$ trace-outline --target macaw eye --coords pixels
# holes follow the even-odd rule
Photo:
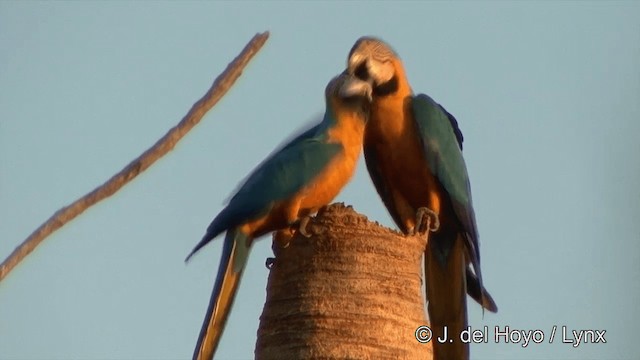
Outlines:
[[[366,64],[366,62],[362,62],[356,69],[354,73],[355,76],[361,80],[366,81],[368,80],[369,76],[368,70]]]

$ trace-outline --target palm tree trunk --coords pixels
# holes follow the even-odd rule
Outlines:
[[[297,234],[286,249],[274,245],[275,260],[269,276],[266,301],[261,318],[255,353],[257,359],[300,359],[323,358],[380,359],[384,358],[403,359],[432,359],[432,345],[419,343],[415,338],[416,328],[427,324],[423,302],[421,282],[421,259],[427,241],[425,237],[406,236],[371,222],[367,218],[342,204],[334,204],[323,210],[308,224],[307,229],[312,235],[308,238]]]

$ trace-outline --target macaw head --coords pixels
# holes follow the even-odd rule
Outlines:
[[[355,76],[360,79],[371,83],[374,95],[379,96],[389,95],[398,91],[399,87],[404,86],[408,87],[405,76],[403,64],[393,49],[387,44],[381,40],[370,36],[364,36],[357,40],[350,51],[347,63],[347,72]]]
[[[368,109],[372,99],[372,87],[370,83],[345,72],[331,79],[325,90],[327,104],[339,118],[342,113],[356,113],[366,121]]]

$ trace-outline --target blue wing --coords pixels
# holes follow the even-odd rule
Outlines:
[[[430,170],[437,178],[449,195],[455,213],[467,234],[467,240],[470,252],[475,255],[472,260],[475,272],[479,274],[479,261],[478,236],[475,215],[473,208],[468,174],[462,152],[462,134],[458,127],[456,119],[437,103],[427,95],[421,94],[412,99],[412,108],[415,120],[417,124],[425,156]]]
[[[291,197],[309,183],[328,165],[332,158],[342,150],[342,144],[327,142],[326,128],[334,121],[326,116],[321,123],[305,131],[266,159],[249,175],[225,208],[219,213],[209,226],[205,235],[190,254],[188,258],[222,232],[249,220],[255,219],[267,213],[277,202]]]
[[[228,205],[223,212],[227,213],[232,218],[236,218],[240,221],[260,216],[269,210],[274,203],[292,196],[309,183],[324,169],[335,155],[341,150],[342,146],[336,143],[325,143],[324,134],[315,132],[311,129],[295,139],[265,161],[254,171],[231,199]]]

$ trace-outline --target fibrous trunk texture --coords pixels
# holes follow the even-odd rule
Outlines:
[[[427,241],[424,236],[405,236],[372,222],[352,209],[341,204],[334,204],[320,212],[306,227],[311,236],[307,238],[298,233],[285,249],[274,242],[275,261],[269,276],[266,301],[261,318],[255,353],[257,359],[309,359],[326,358],[359,359],[432,359],[431,345],[418,342],[415,337],[416,328],[427,324],[421,288],[421,259]]]

